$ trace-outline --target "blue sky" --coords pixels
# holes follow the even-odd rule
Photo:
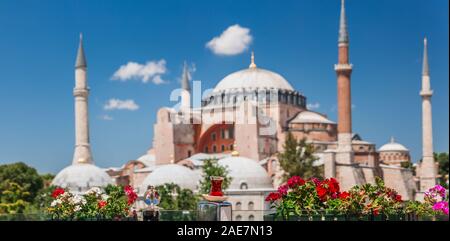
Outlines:
[[[143,154],[151,146],[156,112],[160,106],[171,106],[175,103],[169,101],[169,92],[178,87],[184,59],[195,65],[194,80],[201,80],[204,88],[211,88],[226,75],[248,66],[251,50],[255,50],[257,66],[280,73],[297,89],[306,95],[309,103],[319,103],[317,110],[336,120],[336,78],[333,66],[337,60],[337,38],[340,0],[271,1],[267,0],[227,1],[56,1],[43,1],[1,0],[0,5],[0,163],[23,161],[35,167],[41,172],[56,172],[71,163],[74,143],[74,120],[73,105],[74,67],[79,33],[83,31],[85,48],[89,69],[91,143],[96,164],[102,167],[118,166]],[[421,157],[421,102],[419,94],[421,82],[421,66],[423,37],[428,35],[431,79],[435,93],[433,97],[433,118],[435,151],[448,151],[449,141],[449,69],[448,0],[347,0],[346,4],[351,45],[351,62],[355,65],[352,78],[353,118],[353,129],[365,139],[379,146],[387,142],[392,135],[411,150],[414,161]],[[253,40],[239,55],[216,55],[206,44],[235,23],[248,30]],[[139,80],[119,81],[111,79],[119,67],[131,62],[143,64],[164,59],[163,84],[145,83]],[[105,110],[104,106],[109,99],[132,100],[139,108],[135,110]],[[110,116],[113,120],[105,120],[104,115]]]

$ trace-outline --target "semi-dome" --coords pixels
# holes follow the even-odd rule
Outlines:
[[[182,188],[193,190],[196,190],[198,187],[198,183],[201,177],[198,173],[184,166],[176,164],[169,164],[167,165],[162,165],[157,168],[145,178],[140,187],[140,191],[142,194],[146,190],[149,185],[156,186],[172,183],[176,184]]]
[[[285,78],[278,74],[274,72],[267,70],[255,67],[250,67],[250,68],[241,70],[230,74],[221,80],[216,86],[213,92],[220,92],[237,90],[246,89],[276,89],[283,90],[294,91],[293,87],[289,83]]]
[[[291,120],[288,122],[293,123],[313,123],[332,124],[336,124],[336,123],[328,119],[324,116],[318,113],[310,111],[303,111],[301,112]]]
[[[255,161],[244,157],[234,156],[225,158],[218,161],[218,164],[227,168],[232,179],[230,186],[228,188],[229,190],[246,189],[273,189],[272,181],[270,177],[264,168]]]
[[[390,143],[388,143],[380,147],[378,151],[381,152],[406,152],[410,151],[403,145],[399,143],[395,142],[394,138],[391,138],[391,139]]]
[[[81,193],[86,191],[93,187],[105,187],[109,184],[114,184],[113,179],[102,169],[92,164],[88,163],[77,163],[69,166],[60,171],[52,181],[52,185],[64,188],[68,188],[72,192],[77,193]]]

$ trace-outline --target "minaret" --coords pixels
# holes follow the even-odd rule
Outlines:
[[[73,93],[75,100],[75,148],[73,160],[72,164],[88,163],[93,164],[93,161],[90,146],[89,134],[88,111],[88,101],[89,89],[87,85],[87,67],[86,60],[83,47],[83,43],[82,34],[80,34],[80,38],[78,50],[75,67],[75,87]]]
[[[430,81],[428,59],[427,43],[427,39],[425,37],[424,42],[423,64],[422,75],[422,88],[420,94],[422,98],[422,136],[423,154],[422,161],[420,169],[420,191],[424,192],[435,185],[436,185],[436,179],[435,164],[433,152],[433,145],[432,122],[432,113],[431,98],[434,92],[431,90]]]
[[[190,96],[191,94],[190,92],[191,90],[189,81],[190,79],[188,67],[186,61],[184,63],[182,78],[181,83],[182,90],[181,97],[181,108],[182,110],[186,110],[190,108],[191,106]]]
[[[340,183],[342,190],[348,190],[352,187],[366,182],[361,169],[354,160],[354,154],[352,146],[352,130],[351,107],[351,80],[352,66],[349,62],[349,36],[347,26],[345,7],[345,2],[342,0],[341,5],[341,10],[339,27],[338,48],[338,62],[335,66],[335,70],[337,75],[337,93],[338,115],[338,130],[337,147],[334,154],[328,152],[329,157],[326,158],[325,167],[325,175],[328,177],[336,177]]]
[[[338,54],[338,64],[335,65],[335,70],[337,74],[337,86],[338,94],[337,92],[338,100],[338,150],[341,152],[352,152],[351,142],[352,136],[351,98],[351,80],[352,66],[349,62],[349,37],[347,27],[345,8],[345,1],[342,0],[341,5],[341,10],[339,31],[338,46],[339,51]]]
[[[254,51],[252,51],[251,56],[251,64],[249,66],[250,69],[256,69],[257,67],[255,63],[255,58]]]

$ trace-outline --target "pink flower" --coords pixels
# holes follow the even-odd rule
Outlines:
[[[317,178],[311,178],[311,182],[312,180],[316,186],[317,186],[321,184],[321,181]]]
[[[294,176],[290,178],[287,182],[288,186],[292,188],[293,187],[297,186],[301,186],[305,184],[305,182],[301,177],[297,176]]]
[[[283,185],[279,187],[278,190],[279,193],[284,196],[285,194],[286,196],[289,188],[288,185]]]

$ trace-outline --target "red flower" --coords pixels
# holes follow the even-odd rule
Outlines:
[[[124,191],[126,194],[128,198],[128,205],[132,205],[134,203],[138,196],[137,195],[134,191],[132,187],[129,185],[128,185],[124,187]]]
[[[281,194],[277,192],[272,192],[274,193],[271,193],[267,196],[265,200],[268,201],[273,202],[278,200],[283,197],[282,196]]]
[[[398,202],[402,202],[402,196],[397,194],[395,197],[395,200]]]
[[[326,200],[326,196],[328,192],[328,190],[327,189],[322,186],[324,185],[319,185],[321,186],[317,186],[316,189],[317,194],[322,201]]]
[[[374,210],[373,211],[373,215],[378,216],[379,215],[379,211],[380,210],[376,209]]]
[[[292,188],[293,187],[297,186],[301,186],[305,184],[305,182],[301,177],[297,176],[294,176],[290,178],[287,182],[288,186]]]
[[[107,205],[107,202],[103,200],[99,200],[101,201],[98,201],[98,208],[100,209]]]
[[[350,194],[347,192],[343,192],[339,194],[339,198],[342,200],[344,200],[348,198],[349,196],[350,198]]]
[[[332,193],[336,193],[339,192],[340,189],[339,184],[336,179],[332,178],[330,178],[328,182],[329,187],[329,191]]]
[[[52,193],[51,196],[54,198],[56,198],[61,195],[65,193],[65,190],[63,188],[59,188],[60,187],[56,188]]]
[[[128,185],[124,187],[124,190],[127,195],[129,195],[129,194],[134,192],[133,188],[129,185]]]

